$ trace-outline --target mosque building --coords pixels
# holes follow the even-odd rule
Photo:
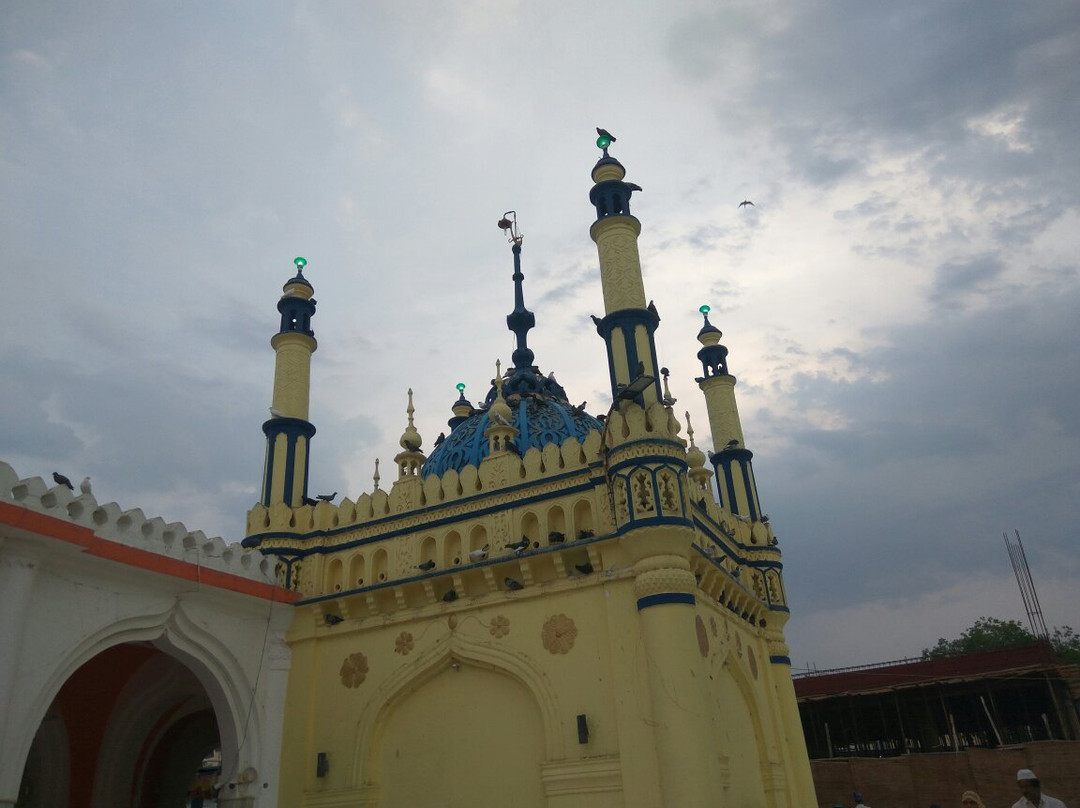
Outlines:
[[[526,306],[521,237],[511,213],[499,223],[511,240],[514,304],[506,322],[517,343],[506,367],[493,362],[491,387],[473,403],[460,384],[446,430],[429,444],[416,426],[410,391],[395,466],[365,494],[310,498],[308,471],[319,440],[309,414],[316,301],[301,258],[278,303],[273,395],[259,501],[248,511],[244,541],[231,545],[175,523],[95,500],[87,478],[79,489],[57,473],[52,486],[0,464],[0,808],[220,805],[235,808],[417,808],[421,806],[547,808],[803,808],[817,803],[783,634],[788,615],[779,547],[759,499],[721,334],[702,307],[699,385],[708,415],[713,451],[697,447],[687,414],[685,437],[655,347],[660,316],[646,295],[638,252],[641,223],[629,210],[635,190],[602,131],[589,197],[597,215],[589,231],[597,247],[605,316],[592,318],[605,347],[612,405],[603,414],[572,403],[550,368],[541,368],[527,341],[536,319]]]
[[[705,398],[715,450],[708,453],[683,438],[654,342],[660,317],[646,297],[638,251],[641,222],[629,212],[634,186],[602,134],[590,193],[605,312],[594,324],[606,347],[612,406],[601,415],[571,404],[563,388],[538,366],[527,340],[536,318],[525,306],[522,241],[512,218],[499,222],[512,241],[514,307],[506,320],[517,342],[507,369],[497,364],[491,388],[474,405],[460,387],[447,428],[428,452],[414,423],[411,390],[394,481],[338,503],[308,498],[307,477],[315,428],[308,418],[315,301],[300,258],[280,301],[272,416],[263,426],[267,442],[261,501],[248,512],[245,545],[275,559],[279,584],[300,596],[287,640],[291,654],[282,749],[281,804],[300,806],[516,805],[521,806],[806,806],[816,801],[782,631],[788,616],[777,541],[761,509],[720,332],[703,313],[698,384]]]

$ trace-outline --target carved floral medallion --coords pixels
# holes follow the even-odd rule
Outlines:
[[[357,652],[347,657],[344,661],[340,670],[340,675],[343,685],[350,688],[355,688],[360,686],[365,680],[369,669],[367,658],[363,653]]]
[[[403,656],[408,654],[414,647],[414,640],[411,632],[403,632],[395,639],[395,653],[401,654]]]
[[[573,620],[564,614],[558,614],[549,618],[545,623],[542,629],[541,636],[544,648],[553,654],[566,654],[571,650],[577,637],[578,631]]]

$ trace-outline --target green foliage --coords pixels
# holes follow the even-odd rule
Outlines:
[[[956,639],[949,640],[942,638],[931,648],[923,649],[922,659],[933,659],[993,649],[1011,647],[1033,643],[1036,638],[1017,620],[1002,620],[991,617],[980,617]],[[1062,661],[1080,664],[1080,636],[1070,626],[1054,627],[1050,640],[1055,652]]]
[[[1080,664],[1080,636],[1070,626],[1054,627],[1050,640],[1056,653],[1062,661],[1074,664]]]
[[[934,647],[923,650],[922,657],[926,660],[969,653],[997,648],[1009,647],[1028,644],[1034,641],[1033,635],[1016,620],[1005,621],[991,617],[979,617],[972,626],[963,632],[959,638],[951,640],[940,638]]]

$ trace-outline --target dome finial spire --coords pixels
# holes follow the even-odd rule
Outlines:
[[[535,355],[527,344],[527,334],[535,325],[535,316],[524,305],[523,284],[524,277],[521,267],[521,248],[523,236],[517,229],[516,212],[512,210],[506,212],[497,225],[507,233],[512,246],[514,269],[515,308],[506,318],[508,328],[516,335],[516,347],[512,355],[514,365],[513,372],[507,384],[509,393],[539,392],[542,386],[538,372],[533,366]]]

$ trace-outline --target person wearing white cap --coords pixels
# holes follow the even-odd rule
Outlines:
[[[1017,783],[1022,795],[1021,799],[1014,803],[1013,808],[1067,808],[1063,802],[1053,797],[1042,793],[1040,781],[1031,769],[1020,769],[1017,773]]]

